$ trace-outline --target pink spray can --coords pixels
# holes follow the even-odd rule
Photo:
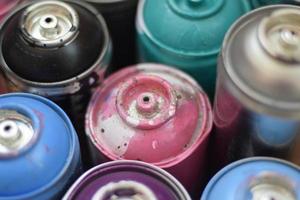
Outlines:
[[[0,0],[0,20],[1,22],[3,18],[14,8],[20,3],[21,3],[22,0]]]
[[[5,16],[19,4],[24,0],[0,0],[0,22],[2,21]],[[7,85],[2,73],[1,71],[0,73],[0,94],[7,93]]]
[[[116,73],[107,79],[94,94],[89,105],[86,117],[86,131],[90,139],[90,145],[92,150],[93,160],[95,164],[110,160],[116,160],[123,159],[144,161],[155,165],[166,170],[172,174],[192,193],[195,189],[199,189],[202,178],[206,175],[206,153],[208,140],[212,127],[212,110],[207,96],[198,84],[190,77],[181,71],[161,65],[155,64],[140,64],[135,66],[127,68]]]

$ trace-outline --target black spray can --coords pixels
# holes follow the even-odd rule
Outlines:
[[[69,115],[75,126],[79,135],[82,148],[84,151],[84,138],[83,129],[85,109],[90,97],[93,88],[99,85],[103,78],[110,59],[111,49],[109,34],[103,18],[92,6],[78,1],[34,1],[23,6],[16,10],[7,17],[1,27],[0,36],[0,64],[9,84],[9,91],[19,91],[32,93],[47,97],[59,104]]]
[[[110,34],[112,38],[113,46],[113,57],[111,66],[109,72],[111,72],[121,68],[122,67],[131,65],[135,63],[135,22],[136,11],[138,0],[83,0],[88,2],[98,9],[98,10],[103,16],[107,24]]]

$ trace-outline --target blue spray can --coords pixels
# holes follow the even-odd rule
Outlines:
[[[59,199],[80,173],[80,152],[79,145],[76,133],[69,119],[66,115],[57,105],[46,99],[35,95],[18,93],[13,93],[0,96],[0,191],[0,200],[38,200]]]
[[[264,157],[258,157],[254,158],[251,158],[238,161],[226,167],[213,177],[207,186],[200,200],[249,200],[296,200],[300,199],[300,170],[297,166],[285,161],[277,159]]]

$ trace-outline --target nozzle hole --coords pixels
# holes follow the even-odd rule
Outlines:
[[[6,125],[4,128],[4,131],[8,132],[13,128],[9,125]]]
[[[50,17],[46,17],[48,18],[45,18],[45,22],[48,23],[50,23],[54,20]]]
[[[150,99],[148,96],[147,96],[143,97],[144,104],[145,103],[149,103]]]

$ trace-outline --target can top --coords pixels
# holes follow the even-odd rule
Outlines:
[[[27,117],[13,110],[9,110],[2,109],[4,110],[0,110],[0,156],[11,156],[17,154],[25,148],[34,143],[36,138],[37,138],[36,134],[32,126],[32,121]]]
[[[222,55],[227,73],[238,88],[239,88],[247,95],[259,102],[274,107],[288,109],[299,109],[300,103],[300,86],[299,82],[300,70],[300,8],[295,6],[285,5],[278,5],[276,6],[270,6],[258,9],[243,17],[234,25],[228,33],[224,43]]]
[[[63,198],[65,200],[77,200],[81,199],[102,200],[110,199],[121,200],[125,200],[129,199],[136,200],[163,200],[167,199],[178,200],[191,200],[188,194],[181,184],[172,176],[163,170],[151,165],[142,162],[134,161],[116,161],[114,162],[110,162],[94,167],[82,175],[72,186]]]
[[[63,2],[49,1],[45,1],[34,4],[30,6],[23,12],[21,20],[21,30],[26,40],[34,45],[45,47],[57,47],[61,46],[66,43],[70,42],[78,33],[79,23],[79,17],[76,11],[69,5]]]
[[[233,200],[247,199],[252,200],[296,200],[300,198],[300,171],[299,167],[287,162],[278,159],[266,158],[252,158],[246,159],[234,163],[224,168],[213,177],[207,186],[201,198],[203,200],[214,200],[216,199]]]
[[[58,182],[72,164],[73,160],[70,158],[75,152],[78,147],[76,135],[71,123],[64,112],[57,106],[48,100],[44,98],[29,94],[16,94],[12,93],[7,95],[0,95],[0,169],[1,173],[0,190],[0,199],[29,199],[33,196],[44,192]]]
[[[103,17],[91,6],[85,3],[78,1],[54,1],[30,2],[19,7],[10,14],[4,21],[1,26],[0,36],[1,54],[0,59],[2,68],[5,73],[13,83],[24,90],[41,90],[48,87],[58,87],[62,90],[76,90],[75,82],[80,81],[89,76],[95,71],[104,73],[109,61],[110,45],[110,40],[107,28]],[[75,93],[73,91],[68,93]]]
[[[167,0],[163,1],[159,0],[142,0],[139,5],[137,17],[137,28],[140,34],[145,34],[146,37],[162,49],[174,54],[180,54],[188,57],[211,56],[211,55],[216,56],[219,52],[224,36],[230,25],[240,16],[250,10],[250,5],[248,1],[241,1],[211,0]]]
[[[86,130],[94,144],[98,149],[112,160],[119,159],[141,160],[147,162],[154,163],[160,166],[166,166],[173,165],[189,156],[203,141],[212,128],[212,113],[210,104],[206,95],[198,85],[188,76],[177,70],[156,64],[141,64],[134,67],[125,69],[108,78],[103,84],[95,93],[90,103],[86,117]]]

